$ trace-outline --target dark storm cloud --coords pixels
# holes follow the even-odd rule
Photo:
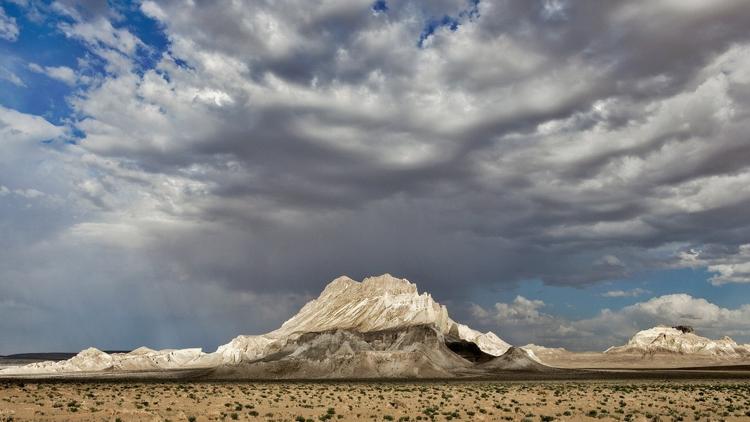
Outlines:
[[[626,277],[643,270],[687,266],[714,267],[718,283],[744,281],[729,270],[741,271],[750,224],[746,211],[750,200],[750,143],[747,139],[750,108],[750,10],[744,1],[703,2],[670,0],[627,2],[506,1],[478,3],[475,14],[469,1],[389,1],[387,10],[374,11],[371,1],[291,1],[215,2],[143,2],[142,11],[160,22],[171,44],[155,70],[136,72],[134,44],[122,27],[102,25],[104,17],[116,22],[122,7],[104,2],[94,9],[77,2],[62,2],[76,22],[99,24],[62,26],[67,36],[93,46],[110,71],[70,99],[84,140],[52,169],[71,176],[49,190],[66,213],[43,243],[2,261],[3,274],[19,274],[21,257],[64,249],[66,259],[57,260],[59,284],[111,299],[121,283],[136,292],[124,309],[153,316],[175,309],[175,330],[188,333],[188,312],[160,293],[163,304],[138,305],[150,289],[183,288],[186,303],[199,303],[208,288],[212,309],[234,294],[252,295],[231,309],[205,318],[231,318],[231,312],[247,320],[244,331],[267,329],[286,315],[270,312],[257,319],[252,308],[268,297],[280,297],[290,309],[340,273],[355,277],[386,272],[408,277],[443,301],[462,301],[471,290],[513,285],[532,278],[553,284],[584,285]],[[419,46],[426,27],[446,16],[456,19],[456,27],[436,25]],[[13,287],[1,286],[14,307],[27,302]],[[702,247],[703,257],[687,261],[674,252]],[[20,223],[21,203],[2,210]],[[81,274],[111,274],[100,284]],[[112,270],[118,254],[127,257],[128,265]],[[90,268],[71,265],[84,259]],[[45,287],[40,275],[33,283]]]
[[[274,252],[294,261],[311,252],[304,237],[325,238],[331,243],[364,223],[376,230],[356,252],[368,256],[391,242],[384,227],[397,226],[401,235],[420,238],[420,251],[390,245],[409,255],[431,255],[433,245],[456,234],[481,239],[493,253],[460,253],[469,246],[458,244],[450,253],[453,266],[484,268],[475,276],[479,283],[540,277],[550,282],[587,283],[628,274],[621,268],[604,268],[593,264],[607,248],[638,258],[628,247],[657,247],[676,241],[691,243],[691,232],[669,230],[670,222],[685,211],[661,209],[680,194],[655,192],[709,176],[733,173],[745,169],[747,146],[730,138],[734,125],[713,118],[722,105],[700,105],[699,95],[672,116],[670,103],[694,94],[707,79],[722,76],[704,70],[733,44],[745,41],[746,9],[738,2],[711,8],[667,2],[648,4],[517,2],[480,4],[479,18],[462,21],[461,31],[437,31],[422,52],[402,39],[415,34],[430,17],[452,14],[466,5],[450,2],[428,11],[409,1],[391,5],[386,16],[374,15],[366,3],[324,3],[303,12],[288,2],[273,2],[240,9],[205,3],[189,8],[158,4],[177,54],[196,71],[190,75],[170,75],[173,82],[151,81],[176,90],[183,81],[198,89],[202,83],[232,99],[222,106],[205,108],[197,130],[180,133],[175,126],[160,134],[167,142],[158,144],[144,138],[132,143],[101,144],[90,129],[88,147],[98,154],[127,158],[149,172],[173,174],[191,165],[207,168],[191,178],[207,184],[205,202],[196,201],[197,218],[246,226],[248,243],[270,244],[299,232],[298,249]],[[677,162],[666,159],[665,164],[630,181],[603,181],[620,161],[641,159],[647,166],[669,146],[678,158],[682,143],[702,151]],[[236,264],[209,266],[238,289],[249,283],[240,275],[254,272],[239,258]],[[547,159],[545,153],[580,135],[594,138],[569,160]],[[340,101],[334,94],[342,89],[369,97],[375,106],[359,105],[357,100]],[[431,228],[412,234],[408,221],[426,214]],[[449,103],[462,95],[477,110],[465,113]],[[419,108],[413,98],[426,100],[440,91],[447,99]],[[171,99],[149,98],[170,116]],[[105,116],[106,124],[123,127],[122,116]],[[544,123],[564,126],[551,133],[540,133]],[[435,268],[428,280],[445,278],[443,268]],[[458,50],[471,43],[482,57]],[[277,217],[285,212],[312,225]],[[324,255],[337,252],[322,244],[315,249]],[[383,212],[368,216],[365,210],[376,204]],[[409,207],[396,205],[401,197],[409,197]],[[391,36],[401,40],[401,45],[382,42]],[[694,26],[693,37],[676,36]],[[708,94],[727,95],[732,86]],[[482,254],[493,263],[476,265]],[[552,256],[550,265],[531,265]],[[512,265],[497,256],[513,255]],[[319,257],[303,268],[313,271]],[[603,184],[595,188],[578,187],[593,182]],[[290,284],[269,282],[284,290]],[[354,219],[353,227],[345,227],[346,218]],[[482,56],[482,42],[491,47]],[[279,96],[264,102],[263,95]],[[223,165],[233,159],[232,170]],[[724,30],[708,30],[721,24]]]

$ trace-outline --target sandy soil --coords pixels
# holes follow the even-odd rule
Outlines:
[[[309,421],[330,420],[396,420],[476,420],[480,421],[511,420],[543,421],[548,420],[612,420],[635,421],[724,420],[729,421],[750,420],[750,383],[744,381],[716,380],[682,381],[501,382],[464,382],[376,383],[351,382],[309,383],[152,382],[138,383],[116,382],[0,383],[0,421],[35,420],[108,420],[200,421],[217,420]]]

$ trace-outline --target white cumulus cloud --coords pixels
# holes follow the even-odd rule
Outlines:
[[[750,337],[750,327],[747,323],[750,318],[750,303],[733,309],[723,308],[704,299],[682,293],[659,296],[615,310],[604,308],[595,317],[574,320],[537,311],[542,302],[518,297],[511,303],[496,303],[493,310],[488,310],[476,305],[472,305],[472,313],[479,322],[487,324],[502,336],[514,341],[518,344],[532,343],[550,346],[561,346],[576,350],[588,349],[603,350],[610,346],[622,344],[638,331],[658,325],[689,325],[695,327],[699,335],[717,338],[727,335],[734,336],[740,341],[747,341]]]
[[[35,72],[47,75],[49,77],[63,82],[69,85],[75,85],[78,79],[74,70],[65,66],[42,66],[35,63],[29,64],[29,69]]]

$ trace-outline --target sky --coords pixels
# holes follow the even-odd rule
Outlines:
[[[699,334],[750,342],[750,35],[750,10],[745,0],[637,0],[622,2],[547,0],[284,0],[210,1],[0,0],[0,354],[36,351],[76,351],[88,346],[104,349],[203,347],[209,351],[239,334],[258,334],[274,329],[339,274],[357,278],[386,273],[408,278],[448,307],[453,318],[518,345],[529,343],[595,351],[624,342],[637,331],[659,324],[694,326]]]

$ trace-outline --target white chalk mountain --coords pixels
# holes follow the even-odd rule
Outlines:
[[[715,340],[696,335],[691,327],[685,326],[670,327],[666,326],[657,326],[652,328],[637,332],[625,345],[609,348],[603,353],[610,354],[620,354],[631,353],[647,355],[660,354],[673,354],[703,356],[726,358],[738,358],[750,355],[750,348],[746,345],[740,345],[728,336]]]
[[[321,378],[446,377],[469,373],[474,375],[508,369],[537,370],[540,364],[526,352],[512,349],[512,356],[503,356],[511,347],[492,332],[482,333],[451,320],[446,309],[426,293],[420,294],[414,283],[385,274],[358,282],[347,277],[339,277],[328,284],[319,297],[309,302],[277,330],[261,335],[240,335],[210,354],[197,349],[167,350],[157,351],[142,347],[131,352],[108,354],[93,348],[86,349],[69,360],[57,362],[42,362],[0,370],[0,376],[31,375],[100,374],[121,374],[178,370],[210,370],[213,376],[224,378]]]
[[[481,333],[450,319],[446,307],[434,301],[428,293],[419,294],[417,286],[405,279],[396,278],[387,273],[381,276],[365,278],[361,283],[343,275],[329,283],[317,299],[310,301],[294,316],[285,322],[279,329],[263,335],[240,335],[229,343],[219,347],[216,353],[220,354],[224,363],[236,363],[258,359],[278,350],[291,338],[303,333],[333,330],[349,330],[364,333],[411,326],[432,325],[443,335],[475,343],[483,352],[495,356],[501,356],[511,346],[491,332]]]

